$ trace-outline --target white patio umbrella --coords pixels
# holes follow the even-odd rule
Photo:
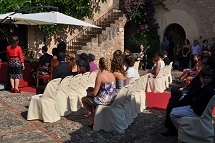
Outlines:
[[[0,15],[0,19],[3,19],[8,16],[8,19],[12,18],[12,23],[16,24],[33,25],[42,25],[59,24],[74,25],[87,26],[92,27],[99,28],[99,27],[83,21],[76,19],[72,17],[59,12],[43,12],[39,13],[23,14],[20,14],[18,13],[11,16],[9,15],[12,13],[4,14]]]

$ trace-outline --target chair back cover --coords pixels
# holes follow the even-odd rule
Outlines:
[[[50,98],[55,99],[56,96],[58,91],[61,80],[61,78],[56,78],[58,79],[54,79],[49,82],[46,87],[42,97],[41,96],[42,101],[43,99],[47,99]]]
[[[79,89],[81,80],[82,74],[79,74],[75,76],[70,80],[68,93],[70,101],[70,105],[71,111],[78,111],[81,107],[80,99],[78,90]]]
[[[68,93],[70,80],[72,80],[73,76],[68,76],[64,78],[61,82],[59,86],[59,88],[57,94],[56,101],[57,107],[57,111],[60,115],[61,116],[65,116],[71,113],[70,108],[68,96],[69,96]]]
[[[128,90],[128,87],[124,86],[126,87],[124,87],[121,89],[120,90],[117,95],[114,101],[111,106],[112,107],[116,107],[123,108],[124,106],[124,102],[125,102]]]
[[[96,71],[94,71],[90,73],[88,80],[88,85],[86,86],[90,87],[94,87],[95,85],[95,81],[98,74],[98,70]]]

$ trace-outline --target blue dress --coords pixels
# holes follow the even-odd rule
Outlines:
[[[115,86],[115,82],[110,82],[108,83],[102,83],[100,87],[99,91],[96,97],[89,97],[89,96],[87,97],[89,101],[89,103],[91,106],[102,105],[110,105],[114,100],[117,94]]]

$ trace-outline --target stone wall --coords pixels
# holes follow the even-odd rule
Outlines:
[[[196,39],[201,41],[203,39],[208,39],[211,43],[214,36],[215,38],[215,1],[213,0],[165,0],[165,4],[168,9],[169,10],[164,10],[163,7],[158,6],[157,8],[156,6],[156,18],[158,21],[159,25],[161,28],[159,30],[159,34],[162,40],[162,38],[166,28],[172,23],[176,23],[180,25],[185,29],[186,35],[188,39]],[[200,36],[202,36],[202,39],[200,39]]]
[[[87,53],[91,53],[95,55],[96,58],[95,61],[97,64],[99,60],[99,58],[103,57],[111,59],[114,51],[116,50],[120,50],[124,51],[124,26],[126,19],[126,17],[121,17],[119,21],[115,21],[117,22],[115,24],[111,24],[111,26],[106,28],[106,30],[102,32],[104,34],[100,34],[97,38],[91,39],[93,40],[86,45],[88,46],[83,47],[83,49],[78,51],[77,53],[79,54],[83,52]]]
[[[44,34],[45,33],[46,35],[47,36],[47,33],[42,31],[39,30],[38,26],[28,26],[28,48],[29,50],[33,50],[35,54],[35,58],[39,58],[42,55],[41,50],[41,49],[44,44],[43,40]],[[65,42],[67,42],[77,35],[80,31],[82,29],[80,26],[76,26],[72,29],[67,26],[61,26],[61,27],[58,32],[55,36],[47,37],[47,38],[47,42],[46,43],[49,50],[47,52],[51,54],[52,49],[56,47],[57,46],[56,35],[62,35],[64,39]],[[118,0],[107,0],[107,3],[102,3],[98,1],[100,0],[96,0],[93,6],[94,12],[93,17],[89,19],[90,18],[85,18],[84,22],[85,21],[91,23],[92,23],[95,21],[110,10],[113,6],[117,4]]]

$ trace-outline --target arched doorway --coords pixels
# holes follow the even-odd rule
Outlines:
[[[164,37],[167,37],[169,41],[170,44],[169,51],[168,50],[170,60],[173,61],[179,60],[180,56],[181,56],[180,53],[181,53],[180,51],[183,45],[184,41],[186,37],[186,34],[184,29],[181,25],[174,23],[175,24],[170,24],[166,29],[164,33]]]
[[[131,42],[130,44],[130,40],[133,34],[135,34],[137,30],[137,28],[136,24],[132,21],[129,21],[125,24],[124,29],[124,47],[125,49],[129,49],[132,53],[137,52],[137,47],[132,47]]]

